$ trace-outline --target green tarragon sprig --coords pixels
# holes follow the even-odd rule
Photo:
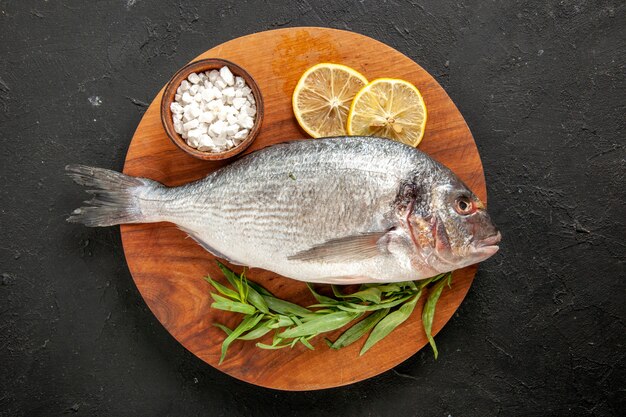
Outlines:
[[[246,279],[245,271],[238,275],[224,265],[217,263],[232,288],[221,284],[210,277],[204,277],[219,293],[210,293],[213,299],[212,308],[244,314],[243,319],[236,328],[231,329],[221,324],[214,324],[227,334],[221,348],[220,365],[224,359],[230,344],[236,340],[257,340],[269,333],[274,332],[271,344],[257,342],[256,346],[263,349],[278,349],[295,346],[298,342],[313,350],[310,340],[319,335],[336,330],[356,321],[334,341],[326,340],[331,349],[339,349],[350,345],[370,332],[359,354],[362,355],[401,324],[409,318],[424,290],[428,286],[428,296],[422,312],[423,327],[436,359],[439,353],[431,333],[436,304],[446,283],[450,287],[452,273],[446,273],[424,280],[382,284],[363,284],[356,293],[345,294],[336,286],[332,285],[333,297],[320,294],[308,283],[308,287],[318,303],[305,307],[277,298],[262,286]]]

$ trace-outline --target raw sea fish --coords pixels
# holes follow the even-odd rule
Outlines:
[[[338,137],[290,142],[268,147],[248,155],[196,182],[171,188],[149,179],[132,177],[109,170],[78,165],[66,166],[68,173],[77,183],[86,186],[93,197],[88,206],[76,209],[67,220],[93,227],[128,223],[171,222],[187,233],[209,252],[232,263],[269,270],[286,277],[308,282],[346,284],[419,280],[485,260],[497,252],[500,234],[492,222],[483,204],[453,172],[417,149],[390,140],[370,137]]]

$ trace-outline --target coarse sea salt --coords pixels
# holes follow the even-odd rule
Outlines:
[[[187,79],[182,81],[176,92],[175,99],[170,106],[175,131],[183,137],[188,145],[201,151],[210,152],[222,152],[237,146],[246,138],[255,122],[256,110],[256,104],[252,91],[243,78],[234,75],[228,67],[224,66],[218,70],[213,70],[200,73],[192,73],[188,75]]]

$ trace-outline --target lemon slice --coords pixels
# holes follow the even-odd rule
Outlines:
[[[426,106],[420,93],[416,87],[404,80],[385,78],[381,78],[373,81],[361,89],[356,95],[351,106],[347,122],[347,130],[349,135],[379,136],[395,140],[413,146],[417,146],[423,138],[427,117]]]
[[[292,99],[293,111],[300,126],[310,135],[315,138],[327,136],[335,136],[346,135],[346,123],[351,103],[356,93],[367,84],[367,80],[364,76],[353,69],[344,65],[328,63],[322,63],[309,68],[301,77],[295,88]]]

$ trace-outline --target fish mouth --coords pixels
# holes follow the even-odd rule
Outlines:
[[[475,245],[480,248],[481,247],[496,246],[501,240],[501,234],[499,231],[494,235],[490,236],[484,239],[477,241]]]
[[[496,253],[499,249],[498,243],[501,241],[501,233],[498,231],[496,234],[480,240],[475,242],[474,246],[476,251],[477,252],[484,256],[489,257]]]

